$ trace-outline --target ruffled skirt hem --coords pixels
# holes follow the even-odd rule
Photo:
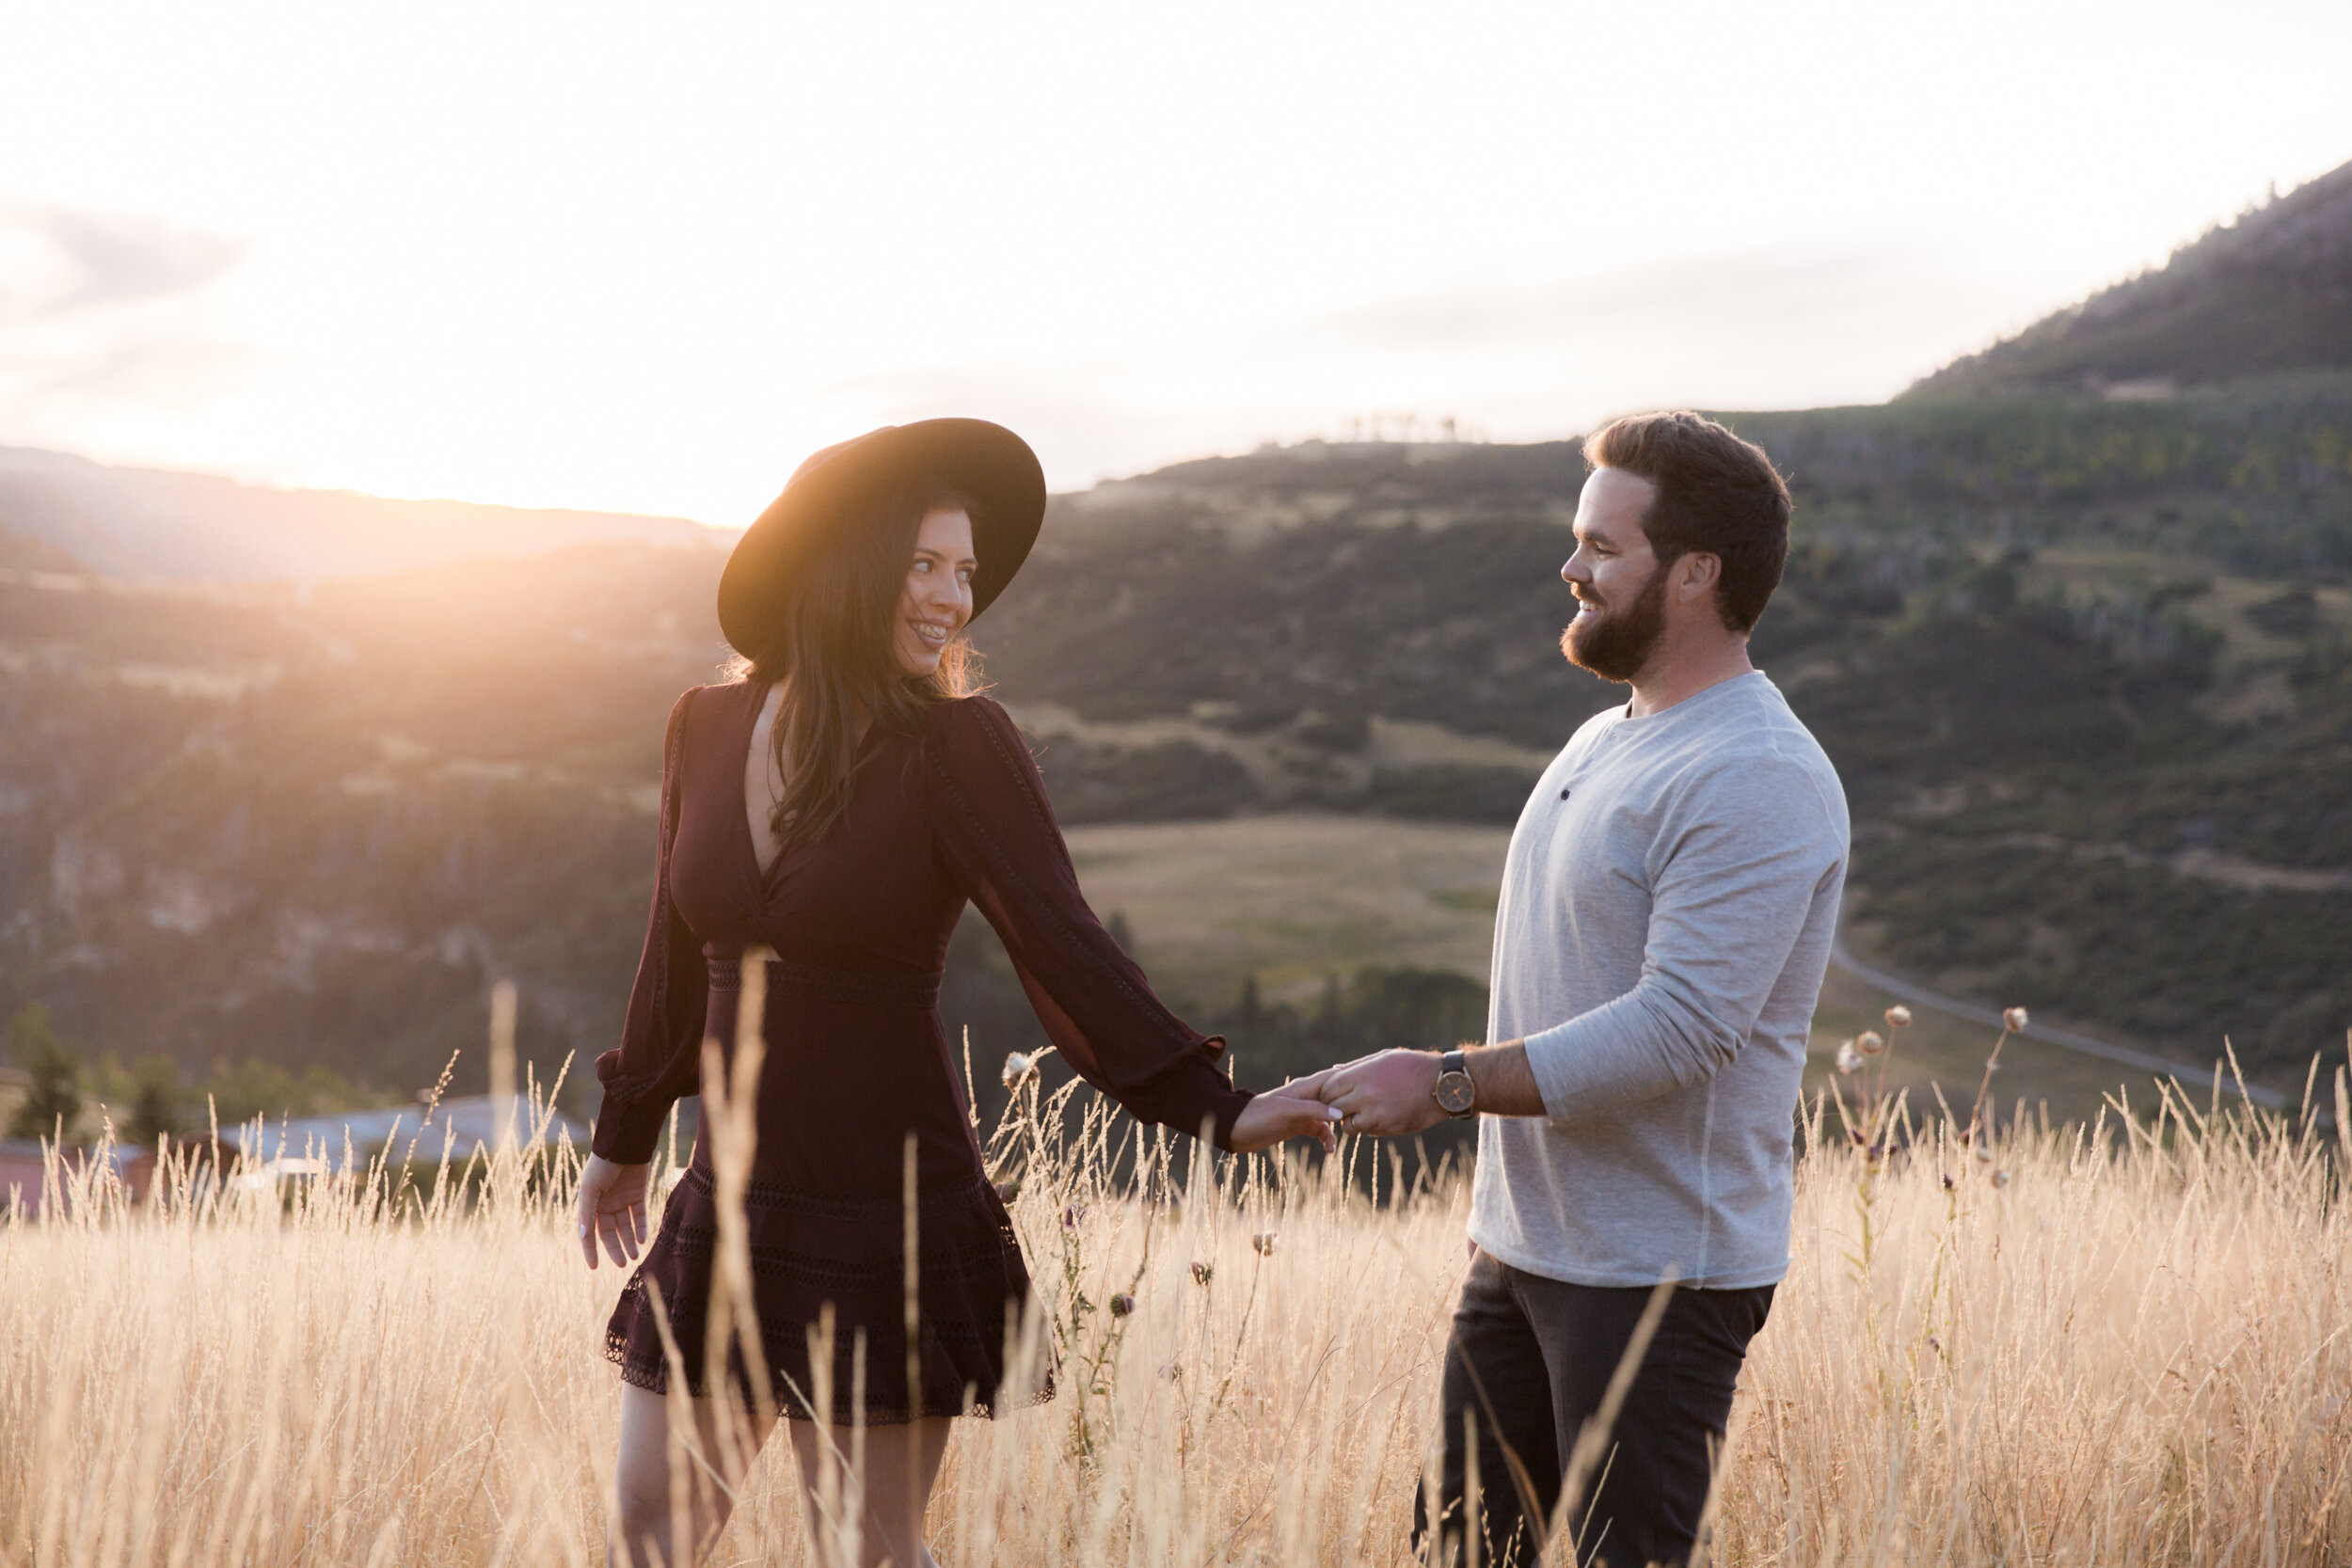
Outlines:
[[[828,1314],[832,1323],[830,1420],[834,1424],[898,1425],[919,1416],[990,1415],[1052,1399],[1052,1370],[1042,1353],[1021,1387],[1010,1380],[1030,1280],[1009,1216],[993,1190],[977,1178],[968,1184],[921,1196],[918,1211],[918,1316],[913,1400],[907,1354],[902,1204],[793,1193],[755,1183],[745,1204],[755,1308],[771,1400],[780,1414],[802,1421],[818,1419],[817,1341]],[[708,1319],[719,1218],[709,1177],[699,1167],[689,1167],[668,1201],[660,1233],[620,1296],[607,1326],[605,1352],[628,1385],[664,1395],[672,1386],[673,1353],[662,1344],[664,1323],[690,1393],[706,1398],[709,1386]],[[751,1403],[752,1376],[739,1337],[726,1347],[723,1375]]]

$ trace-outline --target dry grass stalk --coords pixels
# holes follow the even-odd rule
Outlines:
[[[2046,1131],[2021,1117],[1988,1134],[2011,1184],[1940,1180],[1965,1148],[1956,1117],[1883,1154],[1812,1129],[1798,1180],[1794,1270],[1750,1359],[1719,1499],[1718,1563],[2334,1563],[2352,1560],[2351,1122],[2343,1071],[2330,1074],[2337,1132],[2164,1092],[2092,1132]],[[47,1220],[20,1211],[0,1230],[0,1298],[13,1331],[0,1358],[0,1563],[79,1568],[215,1565],[581,1563],[601,1557],[617,1394],[598,1342],[614,1279],[579,1268],[564,1201],[576,1163],[532,1146],[418,1191],[386,1169],[272,1191],[223,1191],[198,1150],[172,1153],[155,1200],[135,1208],[99,1173],[63,1173]],[[1021,1355],[1057,1357],[1060,1398],[959,1429],[930,1516],[932,1546],[950,1564],[1401,1564],[1435,1427],[1438,1359],[1462,1257],[1463,1190],[1453,1182],[1375,1208],[1358,1190],[1292,1161],[1221,1161],[1089,1110],[1067,1140],[1051,1135],[1057,1099],[1029,1081],[992,1146],[1041,1291]],[[807,1562],[790,1457],[779,1442],[755,1465],[712,1561]],[[1874,1182],[1874,1251],[1857,1269],[1854,1192],[1867,1172]],[[826,1487],[834,1518],[853,1526],[854,1451]]]

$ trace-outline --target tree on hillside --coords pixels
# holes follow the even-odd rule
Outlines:
[[[9,1127],[10,1136],[28,1138],[63,1135],[70,1138],[82,1109],[79,1051],[56,1034],[45,1006],[34,1001],[14,1014],[8,1025],[8,1059],[28,1076],[27,1092]]]
[[[119,1130],[124,1143],[134,1146],[151,1148],[167,1136],[177,1138],[184,1130],[185,1097],[178,1066],[169,1056],[152,1054],[141,1058],[130,1069],[134,1085],[129,1113]]]

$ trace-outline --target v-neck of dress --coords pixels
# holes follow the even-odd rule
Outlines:
[[[756,735],[758,720],[773,687],[771,683],[756,687],[758,696],[745,705],[748,718],[735,771],[737,805],[733,819],[741,848],[753,873],[753,881],[766,899],[773,891],[772,883],[788,861],[815,846],[804,840],[783,847],[772,863],[763,869],[758,861],[757,843],[751,828],[748,780],[752,743]],[[870,723],[857,744],[856,761],[861,766],[881,734],[881,725]]]

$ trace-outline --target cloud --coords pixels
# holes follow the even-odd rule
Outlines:
[[[1495,389],[1520,388],[1580,420],[1630,406],[1672,404],[1724,408],[1801,406],[1883,399],[1963,350],[1987,340],[2014,313],[2021,280],[1971,258],[1917,246],[1881,245],[1809,250],[1702,255],[1533,282],[1468,285],[1338,314],[1301,327],[1286,347],[1348,361],[1476,368]]]
[[[1589,274],[1459,283],[1200,344],[1188,353],[912,369],[834,384],[824,395],[872,422],[946,413],[992,413],[1032,436],[1057,487],[1076,485],[1193,454],[1245,450],[1263,439],[1340,435],[1368,415],[1395,429],[1408,413],[1427,431],[1448,417],[1503,440],[1568,436],[1614,413],[1667,405],[1754,409],[1876,401],[2014,323],[2021,280],[1963,253],[1909,245],[1862,244],[1805,250],[1691,256]]]
[[[245,261],[252,242],[150,216],[24,202],[0,202],[0,440],[59,444],[82,450],[113,446],[244,381],[255,360],[254,351],[217,322],[217,286]]]
[[[102,213],[45,204],[0,203],[0,257],[7,264],[0,280],[0,324],[186,294],[202,289],[237,267],[250,249],[250,241],[174,224],[145,214]]]

